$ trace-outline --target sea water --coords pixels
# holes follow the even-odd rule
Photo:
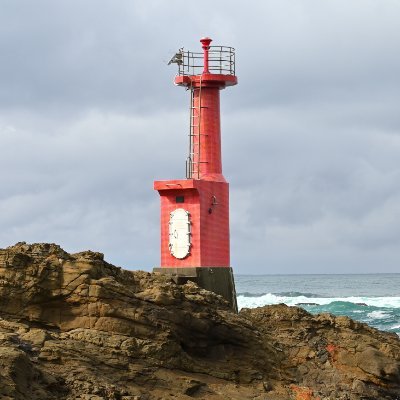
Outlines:
[[[235,275],[236,289],[239,309],[244,308],[252,308],[267,305],[283,303],[291,306],[298,305],[313,314],[327,312],[337,315],[345,315],[379,329],[397,333],[400,337],[400,274],[360,274],[332,275],[323,274],[319,275]]]

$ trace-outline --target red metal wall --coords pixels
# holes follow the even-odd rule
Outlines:
[[[230,267],[229,219],[229,186],[227,182],[199,181],[188,180],[193,182],[193,188],[186,188],[168,189],[168,185],[179,185],[175,181],[156,181],[155,188],[159,190],[161,201],[161,267]],[[170,254],[169,247],[169,226],[170,212],[178,208],[183,208],[190,212],[191,229],[192,233],[190,254],[185,259],[177,259]],[[184,203],[176,203],[176,196],[184,196]],[[213,196],[215,196],[217,204],[212,206]],[[212,213],[208,212],[211,207]]]
[[[206,86],[201,89],[201,117],[200,132],[201,136],[200,145],[200,160],[195,158],[195,161],[206,161],[206,163],[202,163],[200,167],[200,179],[224,180],[222,173],[221,148],[220,108],[220,87],[208,87]],[[200,91],[196,90],[194,98],[194,107],[199,108],[199,99]]]

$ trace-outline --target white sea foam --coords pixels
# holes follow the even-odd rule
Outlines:
[[[283,303],[289,305],[295,305],[300,303],[304,303],[322,305],[327,305],[334,302],[348,302],[356,304],[364,304],[368,306],[372,306],[382,308],[400,308],[400,297],[348,297],[326,298],[318,298],[302,296],[293,297],[283,296],[278,296],[271,293],[256,297],[247,297],[240,294],[237,299],[239,308],[254,308],[269,305]]]
[[[391,315],[384,311],[379,310],[377,311],[373,311],[367,314],[367,317],[371,318],[375,320],[379,319],[383,319],[389,317]]]

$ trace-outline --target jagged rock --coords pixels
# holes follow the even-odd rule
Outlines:
[[[202,398],[207,399],[345,399],[394,399],[400,395],[399,357],[400,345],[398,336],[381,332],[347,318],[328,315],[313,316],[298,308],[281,305],[242,311],[239,315],[232,312],[224,299],[191,283],[179,286],[165,276],[138,271],[127,271],[106,263],[102,254],[88,251],[70,255],[55,244],[27,244],[22,242],[0,251],[0,399],[56,399],[114,399],[137,400]]]
[[[282,350],[282,357],[280,365],[281,370],[286,371],[293,380],[299,397],[314,399],[321,398],[338,399],[345,395],[350,399],[397,399],[400,393],[400,342],[397,335],[386,332],[381,332],[365,324],[354,321],[347,317],[324,314],[314,316],[297,307],[291,307],[280,305],[250,310],[242,310],[241,315],[248,317],[265,335],[270,337],[274,346]]]

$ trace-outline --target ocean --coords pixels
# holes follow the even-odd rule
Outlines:
[[[319,275],[235,275],[235,282],[239,309],[244,308],[253,308],[266,305],[284,303],[291,306],[298,305],[313,314],[327,312],[337,315],[344,315],[358,321],[364,322],[378,329],[397,333],[400,337],[400,274],[357,274],[334,275],[323,274]]]

